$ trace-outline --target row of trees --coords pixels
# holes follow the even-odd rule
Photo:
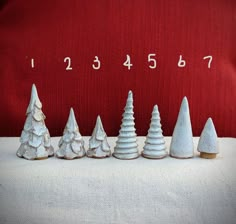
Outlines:
[[[20,140],[21,144],[17,152],[17,156],[32,160],[35,159],[44,159],[55,154],[50,142],[50,135],[44,121],[45,117],[42,111],[42,104],[39,99],[35,84],[32,89],[30,102],[26,114],[27,116]],[[129,91],[127,101],[124,110],[122,122],[118,137],[114,151],[113,156],[119,159],[134,159],[139,157],[139,153],[134,119],[133,104],[133,96],[132,91]],[[187,98],[183,98],[178,117],[171,141],[170,150],[170,156],[178,158],[188,158],[193,157],[194,150],[193,145],[192,132],[189,109]],[[79,131],[73,109],[71,108],[68,120],[61,138],[59,142],[59,149],[56,153],[56,157],[67,159],[79,158],[85,156],[84,141]],[[160,114],[156,104],[153,108],[151,120],[142,155],[147,158],[154,159],[159,159],[164,158],[167,154],[164,137],[163,138]],[[108,157],[112,154],[107,140],[107,136],[104,130],[100,116],[98,116],[91,138],[89,140],[89,149],[87,152],[87,157],[102,158]],[[211,118],[209,118],[202,132],[197,151],[201,152],[201,156],[205,158],[214,158],[218,151],[217,140],[217,136],[213,122]]]

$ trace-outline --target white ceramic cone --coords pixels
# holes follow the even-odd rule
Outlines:
[[[56,153],[56,156],[59,158],[69,159],[69,160],[82,157],[85,155],[84,142],[84,141],[79,131],[79,129],[74,113],[74,111],[71,107],[67,123],[64,130],[63,135],[60,140],[59,143],[59,148]]]
[[[28,106],[26,114],[31,113],[34,108],[34,106],[37,106],[39,110],[40,109],[42,108],[42,104],[40,100],[39,99],[37,91],[35,84],[32,85],[31,95],[30,102]]]
[[[197,149],[200,153],[200,155],[202,158],[206,158],[211,159],[216,157],[216,153],[217,155],[219,152],[218,146],[217,135],[214,124],[211,118],[208,118],[200,137]]]
[[[108,157],[112,154],[111,153],[110,147],[107,141],[107,136],[104,130],[100,116],[98,116],[96,122],[96,124],[91,137],[89,140],[89,150],[87,151],[87,155],[88,157],[97,158],[103,158]]]
[[[134,115],[133,108],[133,96],[132,91],[129,91],[127,100],[126,105],[124,109],[123,117],[120,131],[119,132],[118,140],[117,140],[113,155],[115,158],[122,159],[134,159],[139,157],[137,141],[136,134],[135,130],[136,131],[135,127],[134,118],[133,113]]]
[[[186,97],[184,97],[181,105],[177,120],[172,137],[171,141],[170,150],[170,156],[177,158],[189,158],[193,157],[194,153],[194,149],[192,131],[190,116],[189,109],[188,101]]]
[[[26,113],[27,117],[21,135],[20,140],[21,144],[19,148],[16,153],[18,157],[24,158],[29,160],[40,159],[45,159],[49,157],[54,155],[54,150],[52,146],[50,140],[50,135],[44,121],[45,117],[41,109],[42,105],[39,99],[36,87],[33,83],[32,88],[30,102]]]
[[[152,112],[152,116],[149,131],[148,129],[148,134],[146,138],[144,149],[142,153],[143,156],[147,158],[154,159],[160,159],[166,157],[167,154],[166,149],[164,138],[162,134],[162,132],[160,120],[160,116],[157,105],[155,105]]]
[[[73,108],[70,108],[70,111],[67,123],[66,125],[66,129],[70,131],[70,132],[77,131],[78,127],[78,126],[75,116]]]

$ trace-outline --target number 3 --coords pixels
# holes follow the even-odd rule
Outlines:
[[[92,65],[93,69],[98,70],[99,70],[101,66],[100,59],[99,61],[98,56],[95,56],[95,58],[93,62],[98,64],[97,65],[97,66],[93,64]]]
[[[151,61],[153,65],[149,65],[150,70],[151,69],[155,69],[156,67],[156,63],[157,65],[156,60],[157,59],[151,58],[156,56],[157,55],[153,53],[151,54],[148,55],[148,60],[149,64]]]
[[[66,69],[67,70],[72,70],[71,63],[71,58],[69,57],[65,57],[64,60],[65,64],[67,62],[68,63]]]

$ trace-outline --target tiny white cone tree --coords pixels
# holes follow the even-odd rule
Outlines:
[[[160,120],[160,116],[157,105],[155,105],[152,112],[152,116],[149,131],[148,129],[148,134],[146,138],[144,149],[142,153],[143,156],[147,158],[154,159],[159,159],[163,158],[167,155],[164,137],[163,138]]]
[[[103,158],[108,157],[112,154],[111,153],[110,147],[107,140],[107,136],[104,130],[100,116],[98,116],[97,119],[96,124],[91,137],[89,140],[89,150],[87,151],[87,155],[88,157],[99,158]]]
[[[113,156],[119,159],[134,159],[139,157],[137,141],[135,129],[133,106],[133,96],[132,91],[129,91],[127,100],[126,105],[124,109],[123,117],[121,127],[114,151]]]
[[[170,148],[170,156],[177,158],[189,158],[193,157],[194,153],[194,149],[192,131],[190,116],[189,109],[188,101],[186,97],[184,97],[182,101],[182,102],[178,116],[178,117],[174,130],[172,137]]]
[[[214,124],[211,118],[208,118],[200,137],[197,149],[200,153],[200,157],[210,159],[214,159],[219,152],[218,146],[217,135]]]
[[[29,160],[40,159],[44,159],[50,156],[54,156],[54,150],[50,142],[50,135],[44,121],[46,117],[45,116],[42,111],[42,104],[39,99],[36,87],[34,84],[32,85],[31,98],[26,113],[27,117],[24,126],[20,139],[21,144],[17,152],[17,156],[22,157]]]
[[[77,123],[76,120],[73,109],[71,107],[69,117],[62,136],[59,142],[59,149],[56,153],[57,158],[71,159],[80,158],[84,156],[85,155],[84,142],[84,141],[79,131],[79,128]]]

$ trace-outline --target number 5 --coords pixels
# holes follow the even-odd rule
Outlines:
[[[157,65],[156,60],[157,59],[151,58],[156,56],[157,55],[153,53],[151,54],[149,54],[148,57],[148,62],[151,63],[151,61],[153,65],[149,65],[150,70],[151,69],[155,69],[156,67],[156,63]]]

